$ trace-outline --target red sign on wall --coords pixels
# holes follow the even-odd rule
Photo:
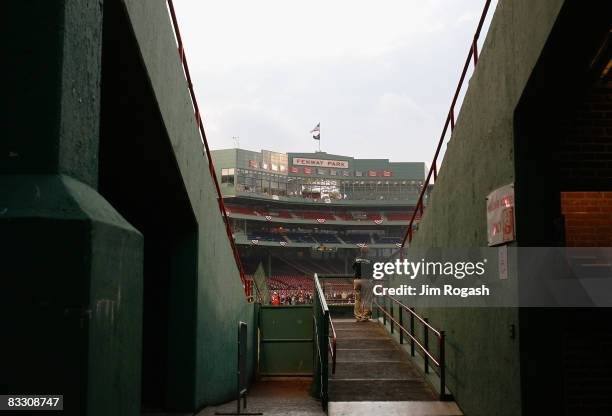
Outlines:
[[[257,168],[258,166],[258,162],[255,160],[249,160],[249,167],[253,168]]]
[[[369,170],[368,172],[368,176],[371,177],[375,177],[377,176],[377,172],[372,170]]]
[[[295,167],[291,167],[291,173],[297,173],[299,172],[299,168]]]
[[[493,246],[513,241],[515,237],[514,204],[514,188],[513,183],[499,188],[490,193],[487,198],[487,223],[488,245]]]

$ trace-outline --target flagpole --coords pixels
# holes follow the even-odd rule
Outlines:
[[[315,127],[314,129],[310,131],[311,135],[313,133],[315,133],[312,138],[318,141],[318,152],[321,152],[320,135],[320,121]]]

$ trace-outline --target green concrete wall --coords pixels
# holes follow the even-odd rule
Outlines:
[[[249,339],[253,339],[255,319],[253,304],[247,303],[216,200],[216,195],[196,125],[186,81],[184,77],[165,0],[157,0],[144,2],[137,0],[124,0],[124,4],[164,123],[198,226],[198,263],[195,377],[195,407],[223,402],[234,398],[236,382],[236,337],[238,321],[245,321],[249,326]],[[253,344],[249,349],[249,362],[254,361]]]
[[[0,158],[0,261],[3,265],[0,283],[0,325],[12,334],[2,342],[0,390],[5,392],[65,394],[65,414],[76,415],[138,414],[140,398],[140,367],[143,237],[96,190],[98,173],[97,158],[100,104],[102,9],[98,0],[57,2],[29,1],[4,2],[2,14],[7,16],[3,41],[5,88],[0,98],[2,135]]]
[[[491,190],[514,181],[514,111],[563,3],[562,0],[537,1],[523,0],[500,0],[484,44],[476,71],[469,81],[469,87],[426,212],[412,243],[413,247],[480,247],[487,246],[485,198]],[[483,309],[436,309],[430,308],[419,311],[429,318],[433,325],[447,332],[447,386],[466,415],[518,415],[522,413],[520,373],[519,339],[510,337],[510,325],[518,326],[518,311],[514,309],[491,308]],[[521,209],[517,205],[517,216]]]
[[[8,20],[2,40],[5,53],[6,88],[0,98],[2,134],[0,157],[0,260],[4,267],[0,284],[0,324],[12,333],[11,343],[4,343],[0,361],[0,391],[19,393],[64,393],[67,415],[140,415],[141,392],[142,326],[144,248],[147,240],[98,191],[102,61],[101,57],[104,2],[96,0],[69,0],[61,2],[13,1],[3,4],[3,12],[15,17]],[[192,409],[233,399],[236,383],[236,341],[238,321],[246,321],[250,330],[249,363],[254,363],[255,306],[247,303],[216,200],[214,188],[202,148],[165,1],[134,1],[106,0],[117,4],[129,19],[154,97],[170,142],[173,162],[178,168],[197,226],[196,235],[186,235],[173,264],[177,271],[197,262],[197,280],[192,288],[187,280],[171,287],[169,303],[187,305],[185,309],[172,308],[169,335],[183,338],[193,330],[192,344],[180,351],[193,351],[180,362],[169,358],[169,379],[178,380],[192,388],[172,393],[174,403]],[[186,312],[194,327],[181,326]],[[185,293],[192,293],[193,302],[181,301]]]

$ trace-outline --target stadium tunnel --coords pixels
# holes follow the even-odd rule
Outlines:
[[[515,159],[518,244],[525,247],[607,247],[612,246],[612,207],[605,202],[612,194],[612,104],[610,100],[612,96],[612,41],[610,19],[612,12],[609,2],[589,2],[567,1],[563,7],[515,111]],[[612,389],[612,360],[605,347],[612,339],[612,312],[607,308],[520,308],[521,368],[523,407],[528,415],[535,409],[546,408],[550,413],[599,414],[612,411],[612,402],[609,393]],[[541,374],[546,374],[546,382],[537,381]]]

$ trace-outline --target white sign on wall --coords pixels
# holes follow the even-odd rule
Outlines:
[[[508,280],[508,245],[501,245],[498,249],[498,262],[499,280]]]
[[[336,160],[315,159],[309,158],[293,157],[293,165],[305,166],[326,167],[333,168],[348,169],[349,165],[348,161]]]
[[[487,227],[488,245],[493,246],[510,242],[515,240],[514,194],[514,185],[510,184],[501,187],[491,192],[487,197],[487,202],[486,206],[487,212]]]

